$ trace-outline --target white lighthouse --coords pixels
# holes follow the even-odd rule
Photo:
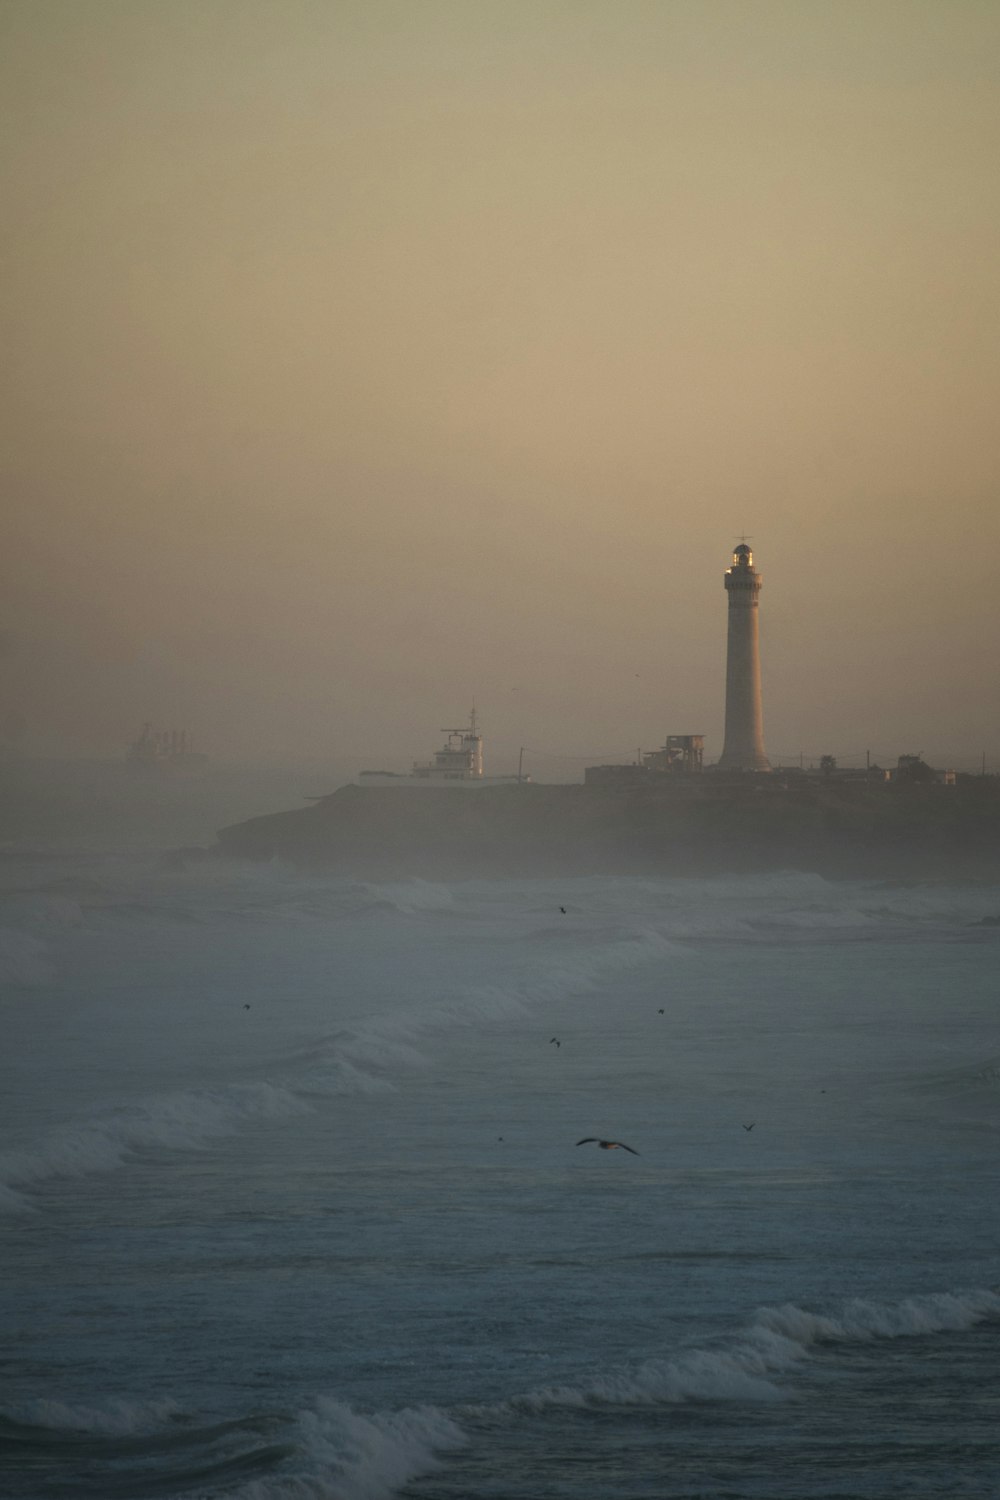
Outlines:
[[[766,772],[771,770],[764,748],[758,624],[761,576],[754,567],[751,549],[744,541],[734,549],[732,567],[725,572],[724,581],[728,597],[728,625],[725,730],[724,746],[717,768],[724,770]]]

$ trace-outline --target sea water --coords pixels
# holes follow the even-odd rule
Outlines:
[[[803,872],[699,880],[620,878],[373,884],[270,865],[164,862],[153,854],[21,849],[3,859],[0,1198],[3,1310],[0,1495],[6,1500],[548,1500],[996,1497],[1000,1492],[1000,1194],[1000,932],[998,887],[831,882]],[[633,1149],[602,1150],[582,1137],[618,1140]]]

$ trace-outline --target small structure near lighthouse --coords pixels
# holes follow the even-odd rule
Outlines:
[[[734,549],[732,567],[725,572],[724,581],[728,597],[728,633],[724,748],[717,766],[721,771],[769,772],[771,768],[764,749],[759,644],[759,595],[763,579],[754,567],[751,548],[744,541]]]

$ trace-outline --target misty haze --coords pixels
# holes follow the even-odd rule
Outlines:
[[[999,10],[984,0],[628,0],[133,0],[0,0],[4,191],[4,577],[0,624],[0,1304],[8,1337],[0,1384],[0,1495],[13,1500],[868,1500],[997,1496],[1000,835],[996,479]]]

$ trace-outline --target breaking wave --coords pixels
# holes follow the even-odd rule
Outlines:
[[[3,1417],[9,1422],[61,1432],[127,1436],[151,1432],[181,1417],[181,1408],[171,1399],[144,1402],[112,1399],[98,1405],[76,1405],[52,1399],[36,1399],[4,1408]]]
[[[300,1452],[296,1473],[252,1481],[238,1491],[238,1500],[387,1500],[404,1485],[440,1466],[439,1454],[458,1449],[469,1441],[465,1433],[443,1410],[430,1406],[364,1415],[332,1398],[318,1397],[311,1408],[300,1413],[296,1423],[296,1445]]]
[[[294,1416],[271,1412],[207,1424],[197,1421],[170,1399],[146,1402],[111,1400],[98,1405],[75,1405],[43,1399],[19,1404],[0,1412],[0,1437],[10,1437],[19,1451],[37,1453],[49,1462],[59,1453],[76,1465],[83,1459],[92,1474],[86,1493],[95,1493],[92,1483],[126,1457],[155,1456],[162,1469],[157,1491],[188,1492],[192,1481],[199,1482],[196,1493],[203,1496],[205,1480],[212,1479],[211,1493],[237,1500],[387,1500],[406,1484],[440,1466],[440,1455],[463,1447],[469,1439],[452,1418],[433,1405],[364,1414],[333,1398],[319,1396]]]
[[[831,1317],[810,1313],[792,1304],[761,1310],[757,1315],[755,1326],[801,1346],[806,1352],[813,1344],[869,1342],[874,1340],[924,1336],[942,1332],[962,1331],[982,1322],[1000,1319],[1000,1296],[990,1289],[971,1290],[914,1296],[893,1304],[884,1304],[862,1299],[852,1299],[845,1304],[837,1316]]]
[[[96,1404],[40,1399],[14,1405],[0,1414],[0,1425],[40,1445],[47,1430],[60,1444],[83,1434],[107,1441],[89,1454],[93,1464],[116,1463],[119,1451],[108,1443],[121,1438],[134,1456],[138,1440],[148,1438],[151,1452],[193,1474],[214,1476],[212,1493],[238,1500],[386,1500],[444,1464],[447,1457],[526,1417],[543,1421],[547,1411],[610,1407],[645,1407],[683,1403],[775,1402],[790,1396],[781,1379],[808,1358],[815,1347],[858,1344],[962,1331],[989,1320],[1000,1320],[1000,1297],[992,1290],[976,1289],[915,1296],[890,1303],[851,1299],[829,1314],[790,1304],[760,1309],[744,1329],[707,1347],[692,1347],[671,1357],[598,1373],[578,1384],[542,1388],[486,1405],[462,1405],[446,1410],[433,1404],[365,1412],[333,1397],[319,1394],[297,1413],[255,1413],[213,1424],[200,1423],[170,1399],[151,1401],[110,1400]]]
[[[637,1366],[599,1374],[580,1386],[544,1387],[496,1406],[474,1409],[481,1415],[498,1415],[505,1409],[539,1412],[552,1407],[637,1406],[698,1401],[765,1401],[785,1399],[787,1392],[774,1378],[806,1359],[815,1345],[861,1343],[965,1330],[985,1321],[1000,1320],[1000,1295],[984,1288],[911,1297],[892,1305],[852,1298],[834,1316],[815,1313],[792,1304],[760,1309],[746,1329],[717,1347],[691,1349],[672,1358],[648,1360]]]
[[[115,1169],[147,1148],[195,1149],[212,1139],[234,1133],[248,1121],[308,1112],[308,1104],[288,1090],[265,1083],[236,1084],[219,1091],[190,1091],[125,1107],[101,1119],[60,1127],[31,1149],[12,1149],[0,1154],[0,1207],[15,1211],[29,1207],[20,1191],[56,1177],[78,1177]]]
[[[405,1002],[351,1030],[338,1030],[273,1061],[268,1081],[222,1083],[215,1088],[187,1089],[109,1110],[105,1115],[60,1126],[35,1143],[0,1152],[0,1211],[22,1211],[29,1206],[23,1192],[53,1178],[73,1178],[115,1170],[149,1149],[191,1150],[237,1132],[258,1120],[310,1113],[315,1098],[380,1093],[394,1088],[393,1074],[426,1063],[417,1043],[441,1031],[495,1024],[539,1005],[593,990],[607,974],[647,964],[670,952],[672,945],[654,931],[637,931],[595,949],[551,958],[513,971],[505,982],[468,986],[421,1003]],[[443,888],[410,881],[406,891],[432,911],[438,908]],[[41,964],[40,945],[28,937],[20,951],[26,962]]]

